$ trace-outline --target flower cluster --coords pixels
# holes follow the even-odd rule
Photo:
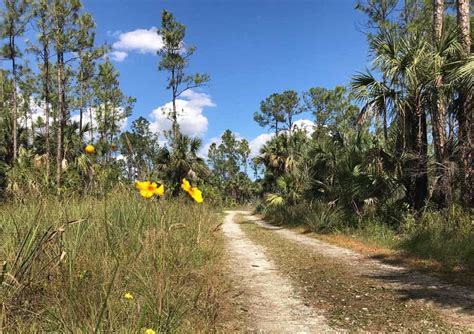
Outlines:
[[[135,187],[140,191],[140,195],[145,198],[150,198],[154,196],[155,195],[157,195],[161,197],[163,196],[165,191],[164,186],[162,183],[159,187],[156,182],[144,181],[138,181],[135,183]]]
[[[196,187],[192,187],[189,182],[184,178],[183,178],[181,186],[182,189],[186,192],[198,203],[202,203],[203,201],[202,192]]]

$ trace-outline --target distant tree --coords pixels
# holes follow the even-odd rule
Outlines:
[[[167,80],[167,89],[170,89],[172,93],[172,109],[169,113],[169,117],[172,121],[171,140],[173,144],[179,133],[178,114],[176,103],[177,98],[184,92],[194,88],[201,87],[211,80],[207,74],[196,74],[190,75],[185,72],[190,58],[194,53],[196,49],[194,46],[189,46],[185,45],[184,40],[186,29],[184,25],[176,21],[172,13],[164,10],[161,17],[162,21],[161,27],[157,32],[163,40],[163,47],[157,52],[161,58],[158,69],[161,71],[166,71],[170,74]]]
[[[324,128],[337,127],[338,123],[346,121],[349,112],[353,113],[358,111],[358,107],[353,104],[352,99],[345,87],[341,86],[337,86],[333,89],[328,89],[320,87],[311,88],[303,94],[304,104],[305,110],[312,113],[314,117],[316,134],[323,132],[325,132]]]
[[[93,84],[95,99],[95,111],[97,128],[101,142],[106,140],[109,144],[113,143],[120,130],[120,126],[124,119],[130,116],[135,99],[125,96],[120,89],[118,78],[119,74],[113,66],[111,62],[107,59],[103,64],[99,64],[98,74]]]
[[[18,75],[18,69],[17,58],[21,56],[21,52],[18,47],[17,42],[17,38],[23,34],[31,17],[30,6],[30,1],[24,0],[3,0],[5,9],[0,15],[2,18],[1,31],[0,35],[2,39],[7,39],[6,43],[3,47],[1,51],[3,57],[10,60],[13,82],[13,87],[17,87]],[[18,151],[18,132],[17,128],[18,124],[18,99],[16,89],[13,90],[12,123],[13,153],[13,159],[16,160]]]
[[[121,151],[126,160],[127,172],[128,178],[132,180],[137,177],[143,179],[152,177],[158,157],[160,148],[158,144],[158,136],[150,130],[150,122],[143,117],[140,117],[131,123],[130,131],[125,132],[120,135]]]
[[[271,129],[275,130],[275,134],[278,134],[281,129],[279,126],[285,122],[285,117],[280,103],[279,94],[274,93],[268,97],[260,103],[260,110],[257,112],[255,112],[253,117],[256,122],[262,127],[268,127]]]
[[[248,194],[251,182],[248,177],[247,173],[247,169],[250,152],[248,141],[244,139],[238,139],[232,131],[227,129],[221,137],[221,142],[218,146],[215,142],[211,144],[208,151],[208,162],[217,178],[217,185],[225,198],[231,196],[235,200],[240,201],[244,198],[243,193]]]
[[[49,8],[51,17],[52,27],[52,37],[54,48],[56,55],[56,79],[57,97],[56,106],[57,110],[56,143],[56,184],[58,188],[61,183],[62,165],[62,161],[64,157],[64,132],[70,116],[66,89],[69,76],[68,65],[66,55],[76,49],[77,35],[76,19],[82,6],[79,0],[54,0],[51,7]]]
[[[50,170],[51,141],[50,136],[50,119],[52,96],[52,88],[51,65],[50,59],[51,55],[52,36],[53,32],[52,17],[49,9],[52,5],[52,0],[39,0],[33,3],[33,11],[35,20],[33,25],[35,30],[38,32],[38,45],[30,44],[29,48],[31,52],[35,54],[38,62],[39,72],[38,76],[41,83],[41,87],[39,97],[44,107],[44,125],[45,129],[44,138],[44,144],[46,172],[46,183],[49,184]]]

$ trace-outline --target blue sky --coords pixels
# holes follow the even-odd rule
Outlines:
[[[84,0],[85,10],[91,12],[97,24],[97,40],[114,46],[114,63],[120,72],[121,87],[126,94],[138,99],[129,123],[141,115],[153,122],[163,123],[156,110],[154,119],[151,113],[170,101],[170,92],[165,89],[166,74],[156,70],[159,59],[154,50],[152,28],[160,26],[160,14],[163,9],[171,11],[179,21],[187,26],[186,43],[197,46],[197,50],[191,61],[189,72],[204,72],[211,76],[210,86],[194,92],[183,98],[183,108],[190,108],[190,114],[184,128],[191,134],[200,135],[206,144],[228,128],[251,141],[265,132],[252,119],[253,113],[258,110],[260,101],[272,93],[290,89],[300,92],[315,86],[332,87],[338,84],[347,84],[353,74],[367,66],[367,49],[366,40],[360,28],[366,18],[354,9],[354,0],[168,0]],[[164,124],[154,124],[157,130],[163,128]],[[311,115],[302,115],[302,118],[311,119]]]

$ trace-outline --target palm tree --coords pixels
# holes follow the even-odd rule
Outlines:
[[[398,149],[400,153],[407,152],[409,156],[404,167],[405,178],[404,182],[409,201],[415,209],[420,209],[425,203],[428,193],[428,151],[426,113],[429,102],[428,90],[431,82],[430,71],[430,58],[432,54],[428,44],[421,34],[411,34],[401,38],[396,36],[394,32],[383,30],[371,40],[371,48],[374,54],[374,68],[378,69],[386,77],[386,82],[379,82],[371,73],[357,75],[353,78],[352,87],[357,98],[367,101],[363,112],[371,111],[379,115],[383,114],[389,107],[394,116],[397,127],[401,130],[398,142]]]
[[[179,185],[184,177],[196,180],[203,178],[208,174],[208,170],[203,158],[199,157],[198,153],[202,145],[201,139],[197,138],[191,138],[180,133],[178,133],[172,150],[166,147],[162,149],[158,155],[157,167],[159,172],[168,183],[174,194],[179,193]]]

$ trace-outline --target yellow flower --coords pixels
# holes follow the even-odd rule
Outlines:
[[[181,186],[181,188],[185,191],[189,193],[189,192],[191,189],[192,188],[189,182],[184,178],[183,178]]]
[[[203,201],[202,192],[196,187],[192,187],[189,193],[192,198],[198,203],[202,203]]]
[[[91,154],[95,152],[95,147],[93,145],[89,144],[84,148],[84,149],[86,153]]]
[[[198,203],[202,203],[203,201],[202,192],[196,187],[192,187],[188,181],[184,178],[183,178],[181,186],[181,188],[185,191]]]
[[[163,183],[159,188],[155,182],[145,181],[138,181],[135,183],[135,187],[140,191],[140,195],[145,198],[150,198],[154,196],[154,195],[163,196],[164,194],[164,187]]]
[[[156,331],[150,328],[146,329],[145,328],[144,334],[156,334]]]
[[[133,300],[134,298],[134,296],[129,292],[128,292],[123,295],[124,299],[129,300]]]
[[[163,196],[165,191],[164,186],[162,183],[155,191],[155,195],[162,196]]]

